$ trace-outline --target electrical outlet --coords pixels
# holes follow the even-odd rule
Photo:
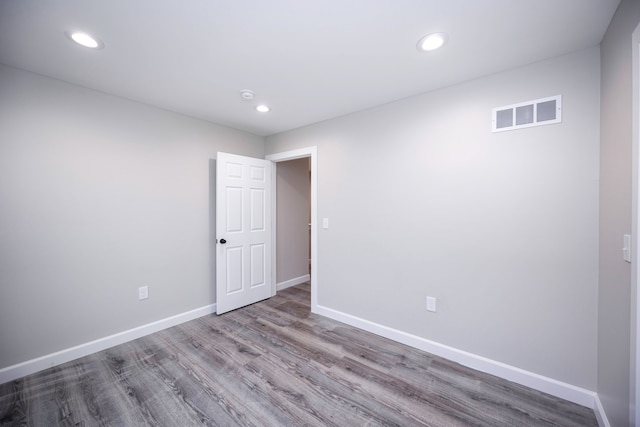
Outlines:
[[[138,288],[138,294],[139,300],[143,300],[148,298],[149,294],[148,293],[148,286],[143,286]]]
[[[434,312],[436,312],[436,298],[427,296],[426,301],[426,307],[427,311]]]

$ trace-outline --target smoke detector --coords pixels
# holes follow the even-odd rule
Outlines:
[[[254,92],[250,90],[243,90],[239,92],[241,93],[240,94],[243,99],[249,101],[253,100],[255,96]]]

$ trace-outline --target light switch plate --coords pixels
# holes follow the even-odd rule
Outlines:
[[[322,223],[323,230],[324,229],[328,229],[329,227],[329,219],[327,218],[323,218]]]
[[[626,262],[631,262],[631,236],[626,234],[623,237],[623,257]]]
[[[427,311],[434,312],[436,312],[436,298],[428,296],[427,295],[426,302],[426,307]]]

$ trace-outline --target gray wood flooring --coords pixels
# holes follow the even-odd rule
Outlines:
[[[221,316],[210,315],[0,386],[0,426],[200,426],[445,426],[596,426],[597,422],[591,410],[476,371],[346,325],[309,313],[310,286],[306,284],[282,291],[276,297]]]

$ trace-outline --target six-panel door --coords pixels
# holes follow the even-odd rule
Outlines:
[[[218,152],[216,171],[216,211],[217,259],[216,307],[219,314],[268,298],[272,296],[271,273],[271,162],[264,160]]]

